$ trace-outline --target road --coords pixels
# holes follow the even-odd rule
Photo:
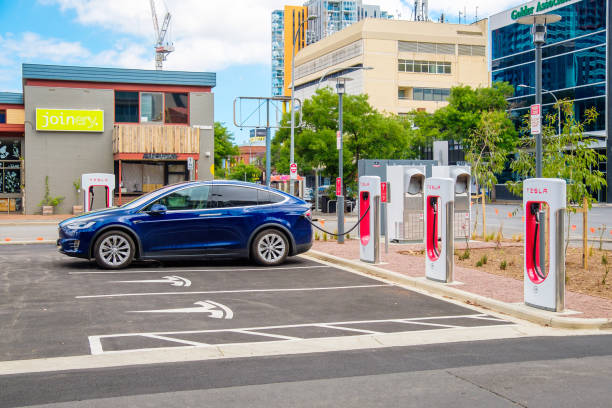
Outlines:
[[[145,262],[121,271],[102,271],[85,261],[59,255],[53,245],[0,246],[0,289],[0,408],[46,404],[56,407],[157,406],[163,407],[226,406],[386,406],[609,406],[609,380],[612,369],[612,336],[597,333],[577,333],[544,328],[456,302],[409,290],[404,287],[304,257],[294,257],[281,267],[262,268],[244,261],[172,263]]]

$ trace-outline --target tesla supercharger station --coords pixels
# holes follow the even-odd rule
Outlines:
[[[424,235],[424,196],[423,192],[426,170],[425,166],[415,166],[391,165],[387,167],[387,180],[390,185],[390,199],[387,205],[387,232],[390,240],[399,242],[406,241],[418,241],[422,242]]]
[[[91,173],[89,174],[83,174],[81,180],[81,188],[83,191],[83,204],[84,212],[90,211],[93,203],[93,191],[94,187],[104,187],[106,196],[106,208],[110,208],[112,205],[113,192],[115,188],[115,178],[114,174],[96,173]]]
[[[566,203],[566,182],[560,179],[538,178],[534,178],[523,181],[523,191],[525,215],[524,285],[524,298],[525,304],[537,308],[559,312],[564,310],[565,276],[564,229],[564,218]],[[549,244],[548,257],[548,268],[546,264],[546,240]],[[548,216],[543,206],[548,207]]]
[[[471,170],[470,166],[434,166],[432,169],[432,177],[447,177],[452,179],[455,183],[455,192],[454,199],[455,203],[454,216],[455,238],[464,238],[470,235],[471,209]]]
[[[453,279],[453,265],[454,261],[453,216],[454,212],[455,184],[451,178],[427,178],[425,184],[425,208],[426,278],[439,282],[450,283]]]
[[[361,220],[359,225],[360,245],[360,260],[365,262],[376,263],[380,263],[380,198],[381,184],[380,177],[376,176],[363,176],[359,178],[359,219]]]

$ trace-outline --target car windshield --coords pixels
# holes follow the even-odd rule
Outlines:
[[[167,186],[158,190],[148,193],[133,200],[121,206],[120,208],[131,209],[136,208],[144,204],[152,199],[161,195],[172,189],[176,188],[176,185],[170,185],[172,186]]]

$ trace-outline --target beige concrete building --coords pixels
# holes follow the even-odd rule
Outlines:
[[[487,20],[481,20],[471,25],[395,20],[365,19],[303,49],[296,56],[295,69],[296,97],[304,100],[311,97],[318,87],[334,86],[334,78],[340,76],[353,79],[345,85],[348,94],[369,94],[370,103],[381,112],[404,114],[414,110],[424,110],[431,112],[445,105],[451,87],[462,84],[477,87],[489,86],[490,80],[487,60],[488,50]],[[372,67],[367,70],[355,69],[358,67]]]

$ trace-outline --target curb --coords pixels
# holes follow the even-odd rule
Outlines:
[[[28,240],[24,241],[0,241],[0,246],[3,245],[19,245],[40,244],[56,244],[56,240]]]
[[[357,261],[349,260],[315,250],[311,250],[304,255],[357,270],[366,274],[386,279],[393,282],[427,291],[437,295],[448,297],[468,304],[478,306],[544,326],[557,328],[589,330],[596,329],[612,329],[612,319],[602,318],[567,318],[551,315],[552,313],[529,308],[522,305],[511,304],[483,296],[471,293],[443,284],[423,279],[406,276],[402,274]]]

